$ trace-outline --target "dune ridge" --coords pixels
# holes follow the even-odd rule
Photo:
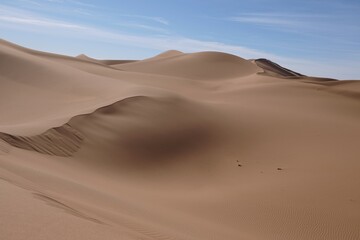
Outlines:
[[[265,70],[265,74],[266,73],[276,74],[277,76],[290,77],[303,77],[305,76],[301,74],[288,69],[281,66],[267,59],[261,58],[262,59],[258,59],[254,60],[256,64],[260,67]]]
[[[47,130],[45,133],[38,135],[28,137],[26,136],[16,136],[4,133],[0,133],[0,139],[15,147],[23,149],[30,150],[45,154],[60,156],[68,157],[73,155],[80,147],[83,138],[81,134],[73,128],[67,124],[60,127]]]
[[[99,60],[83,55],[75,57],[65,56],[28,49],[5,41],[0,42],[0,236],[8,240],[37,239],[114,239],[136,240],[172,239],[203,240],[213,239],[286,240],[358,240],[360,236],[359,146],[360,126],[360,81],[339,81],[335,79],[306,76],[264,59],[248,60],[230,54],[217,52],[184,53],[174,50],[167,51],[151,58],[133,61],[123,60]]]

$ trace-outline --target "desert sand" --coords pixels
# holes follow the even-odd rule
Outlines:
[[[215,52],[184,53],[172,50],[144,60],[99,60],[83,55],[72,57],[32,50],[1,40],[0,49],[0,238],[6,240],[122,239],[127,240],[175,239],[188,240],[360,240],[360,81],[309,77],[288,69],[266,59],[247,60],[227,53]]]

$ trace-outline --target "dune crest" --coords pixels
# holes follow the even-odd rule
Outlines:
[[[267,59],[261,58],[263,59],[258,59],[254,60],[257,65],[265,70],[265,73],[269,73],[267,72],[274,74],[278,76],[289,77],[301,77],[305,76],[301,74],[288,69],[281,66]]]
[[[81,55],[76,56],[76,58],[87,61],[96,63],[100,63],[101,62],[84,54],[79,54]]]
[[[150,59],[154,60],[155,59],[163,58],[172,57],[178,56],[184,54],[183,52],[176,50],[168,50],[153,57],[148,59],[148,60]]]

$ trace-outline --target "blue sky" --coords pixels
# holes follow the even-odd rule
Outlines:
[[[133,59],[144,59],[166,50],[173,49],[189,52],[213,50],[232,53],[245,58],[267,58],[293,70],[309,75],[348,79],[360,79],[360,0],[207,0],[88,0],[0,0],[0,37],[4,39],[30,48],[69,55],[77,55],[83,53],[96,58]]]

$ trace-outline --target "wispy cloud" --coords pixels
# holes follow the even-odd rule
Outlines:
[[[20,0],[18,1],[22,3],[29,4],[39,6],[43,5],[40,3],[41,2],[30,0]]]
[[[164,28],[152,26],[143,24],[133,23],[119,23],[116,25],[122,26],[128,28],[135,28],[142,29],[146,30],[151,31],[162,33],[169,33],[167,32],[169,31]]]
[[[65,3],[77,5],[85,7],[97,7],[94,5],[84,1],[74,0],[44,0],[51,3]]]
[[[120,14],[120,16],[131,18],[147,20],[153,21],[164,25],[169,25],[169,21],[163,18],[164,17],[150,16],[139,15],[127,14]]]
[[[278,32],[295,34],[303,36],[311,37],[312,40],[319,39],[328,41],[329,38],[333,39],[339,39],[341,44],[346,44],[347,39],[352,39],[355,35],[359,36],[360,28],[359,24],[350,17],[343,13],[335,14],[318,14],[296,13],[244,13],[236,16],[223,18],[226,20],[242,24],[251,25]]]
[[[93,4],[90,4],[90,3],[83,1],[71,0],[67,2],[72,3],[79,5],[80,6],[86,7],[90,7],[92,8],[97,7]]]
[[[342,32],[353,30],[360,31],[359,25],[350,18],[344,13],[333,15],[335,14],[321,14],[317,13],[312,14],[306,13],[266,13],[259,12],[261,13],[243,13],[236,16],[226,17],[225,20],[235,22],[246,24],[250,24],[267,27],[270,27],[275,30],[279,30],[284,31],[289,30],[293,32],[297,30],[301,31],[303,33],[307,32],[326,33]]]
[[[84,27],[74,24],[67,23],[61,22],[53,21],[46,19],[37,19],[29,17],[18,17],[4,16],[0,16],[0,21],[8,22],[12,23],[21,24],[32,25],[48,27],[71,28],[69,29],[84,29]]]
[[[291,21],[283,19],[266,17],[260,17],[244,16],[241,16],[237,17],[232,17],[228,19],[230,20],[243,23],[248,23],[265,25],[269,25],[286,26],[297,26],[299,23],[295,21]]]
[[[38,12],[42,13],[46,15],[51,15],[55,16],[60,15],[78,16],[79,14],[83,16],[93,16],[95,5],[84,3],[80,1],[64,0],[14,0],[6,4],[0,4],[0,10],[4,8],[5,9],[8,7],[13,7],[16,11],[27,10],[33,12]]]
[[[271,13],[244,13],[237,16],[229,17],[225,19],[227,20],[241,23],[245,23],[261,25],[279,27],[302,27],[306,26],[310,22],[316,22],[323,21],[331,16],[326,15],[304,14],[293,14]]]

